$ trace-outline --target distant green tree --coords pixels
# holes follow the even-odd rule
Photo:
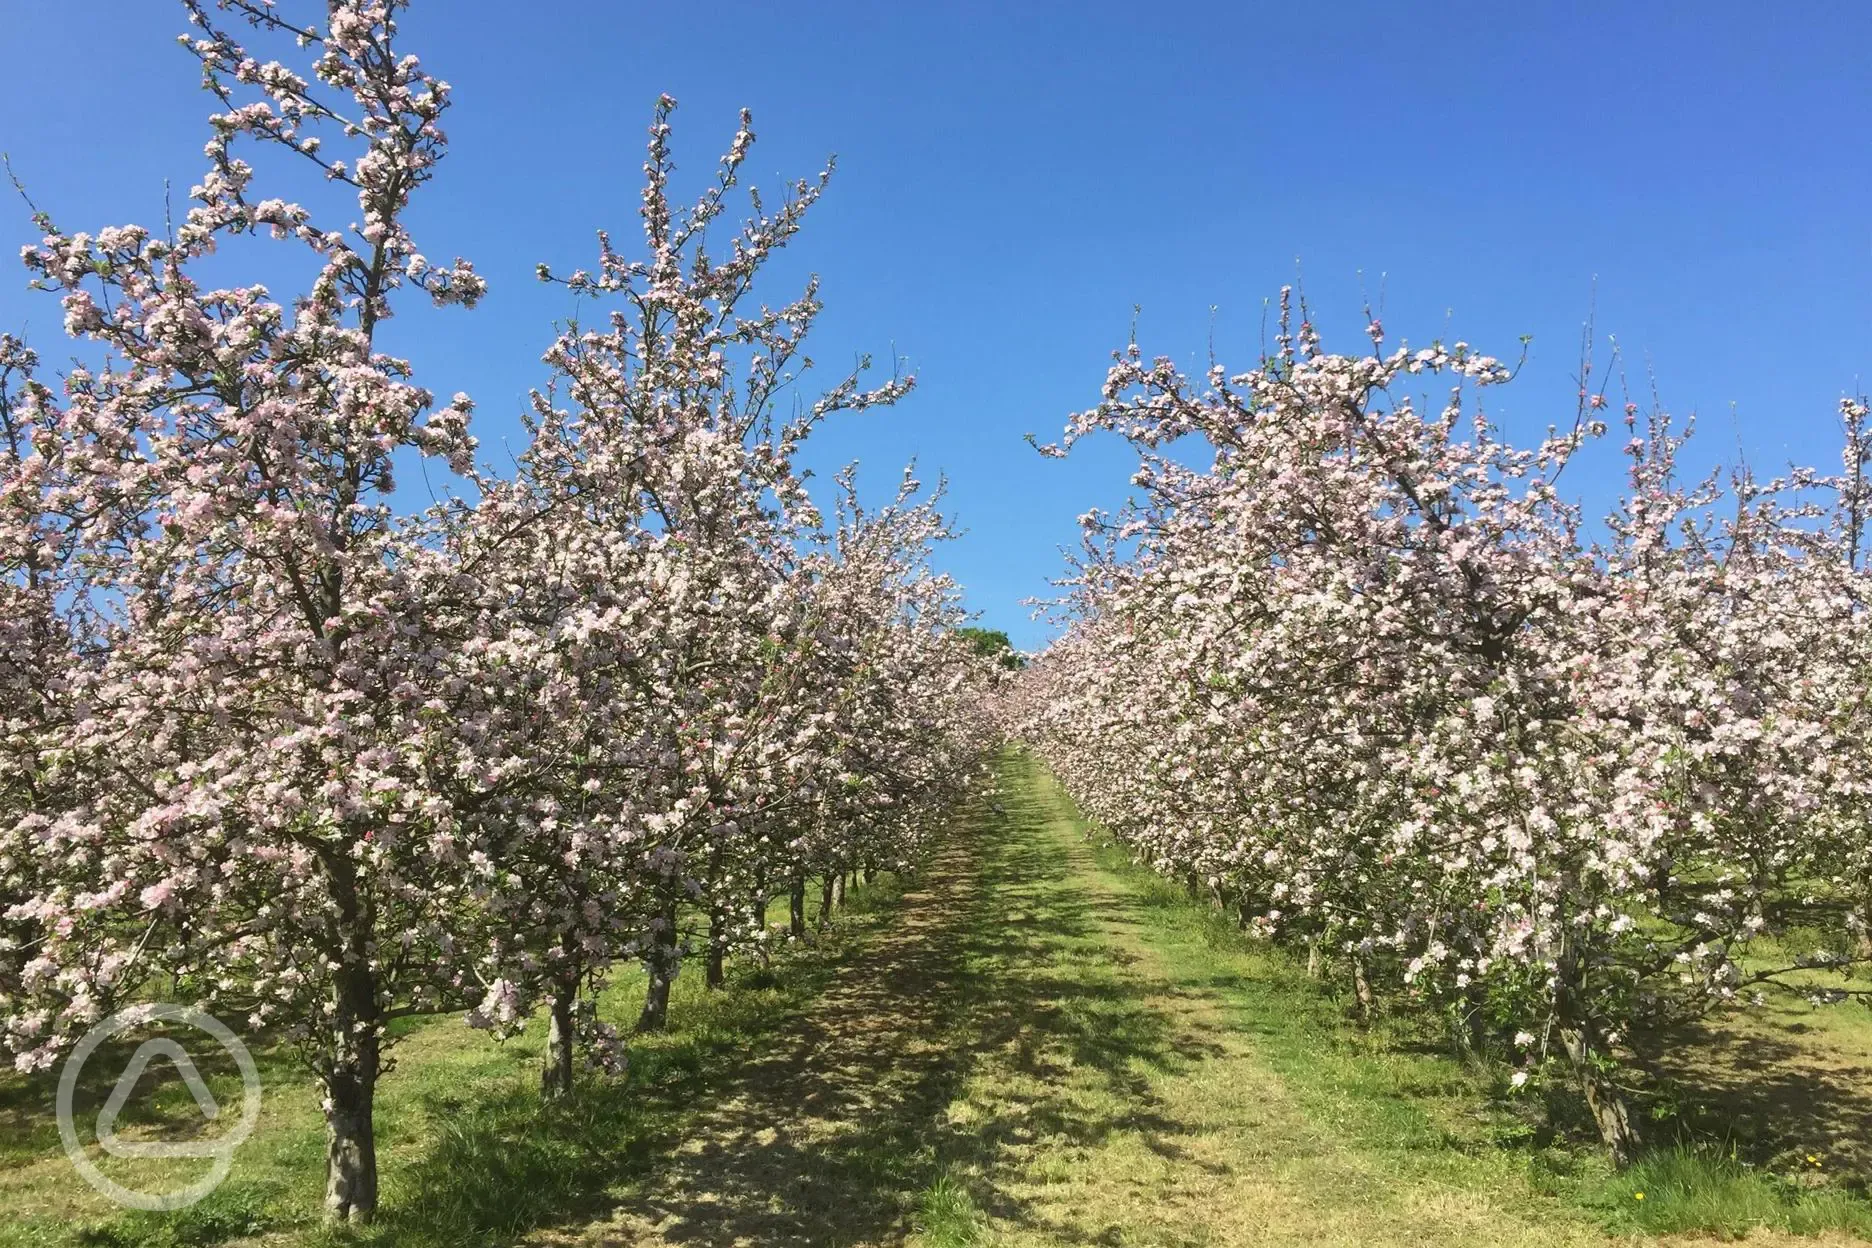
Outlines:
[[[954,630],[958,636],[964,638],[978,655],[992,659],[1005,668],[1016,670],[1026,667],[1026,657],[1014,649],[1005,631],[974,627],[963,627]]]

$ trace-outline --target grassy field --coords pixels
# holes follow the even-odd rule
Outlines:
[[[414,1027],[380,1096],[383,1221],[337,1242],[374,1244],[959,1245],[1578,1244],[1725,1239],[1810,1244],[1872,1237],[1872,1206],[1852,1190],[1863,1179],[1872,1031],[1865,1012],[1783,1010],[1700,1036],[1677,1073],[1696,1094],[1669,1108],[1686,1142],[1621,1175],[1506,1089],[1501,1073],[1452,1058],[1402,1018],[1361,1032],[1327,989],[1095,840],[1053,782],[1019,754],[1001,759],[1000,810],[977,806],[913,884],[890,880],[863,892],[825,940],[735,972],[727,992],[708,994],[691,974],[678,980],[671,1035],[635,1045],[629,1082],[591,1086],[574,1107],[543,1108],[536,1097],[537,1036],[499,1046],[446,1018]],[[268,1089],[261,1126],[216,1194],[178,1215],[118,1212],[76,1177],[59,1151],[48,1080],[0,1080],[0,1245],[317,1244],[322,1136],[313,1094],[284,1053],[261,1053]],[[179,1086],[164,1086],[131,1127],[148,1133],[200,1117]],[[640,987],[626,980],[604,1004],[609,1018],[629,1020]],[[226,1071],[213,1075],[217,1097],[239,1096]]]

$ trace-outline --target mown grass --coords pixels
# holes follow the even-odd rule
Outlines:
[[[1606,1233],[1745,1235],[1759,1229],[1803,1236],[1832,1231],[1872,1239],[1872,1203],[1864,1196],[1866,1174],[1828,1168],[1839,1156],[1788,1145],[1786,1129],[1735,1114],[1793,1115],[1797,1131],[1826,1134],[1810,1121],[1845,1120],[1865,1108],[1840,1102],[1794,1105],[1767,1096],[1742,1107],[1713,1089],[1724,1036],[1720,1023],[1698,1030],[1675,1058],[1671,1096],[1654,1104],[1656,1145],[1636,1165],[1619,1173],[1605,1160],[1564,1088],[1539,1105],[1510,1094],[1507,1070],[1462,1056],[1440,1040],[1434,1021],[1397,1013],[1363,1028],[1353,1021],[1350,1001],[1331,983],[1313,980],[1290,955],[1249,938],[1231,920],[1144,867],[1075,814],[1075,829],[1092,840],[1098,869],[1149,909],[1152,938],[1176,981],[1212,987],[1312,1119],[1381,1163],[1391,1183],[1475,1188],[1534,1219],[1553,1206],[1592,1217]],[[1760,1083],[1808,1086],[1816,1064],[1837,1065],[1872,1055],[1872,1018],[1860,1007],[1810,1009],[1782,1004],[1740,1022],[1728,1041],[1767,1050],[1787,1068],[1753,1076]],[[1761,1146],[1746,1151],[1735,1147],[1738,1133]]]
[[[1084,826],[1051,782],[1018,757],[1003,761],[1004,825],[984,848],[983,878],[994,883],[994,958],[984,970],[981,994],[993,1004],[988,1019],[968,1018],[968,1075],[946,1115],[952,1131],[942,1174],[923,1192],[915,1242],[927,1248],[1010,1248],[1057,1244],[1587,1244],[1604,1240],[1593,1218],[1532,1187],[1522,1165],[1459,1134],[1426,1100],[1469,1088],[1460,1065],[1397,1051],[1350,1028],[1330,996],[1166,882],[1132,866],[1121,851],[1087,844]]]
[[[263,1046],[255,1053],[265,1089],[260,1127],[238,1151],[229,1179],[197,1205],[167,1214],[120,1210],[84,1183],[64,1158],[52,1113],[55,1078],[5,1076],[0,1085],[0,1244],[8,1248],[80,1246],[176,1248],[234,1243],[462,1248],[510,1243],[530,1230],[592,1217],[648,1172],[690,1115],[730,1076],[735,1061],[800,1012],[894,904],[899,885],[889,876],[852,894],[833,929],[807,944],[780,947],[768,963],[735,964],[725,991],[707,991],[697,964],[675,984],[667,1034],[632,1038],[628,1076],[612,1080],[586,1076],[569,1104],[544,1104],[536,1093],[542,1043],[538,1027],[498,1044],[451,1016],[408,1023],[393,1053],[396,1064],[380,1086],[376,1120],[382,1189],[379,1221],[363,1230],[329,1230],[320,1220],[324,1139],[316,1092],[289,1050]],[[200,1112],[178,1078],[153,1085],[154,1067],[124,1113],[122,1134],[176,1138],[201,1125]],[[122,1183],[170,1191],[204,1171],[205,1162],[112,1160],[93,1151],[101,1170]],[[624,973],[599,1002],[601,1018],[628,1026],[642,1004],[642,976]],[[86,1067],[79,1119],[102,1102],[122,1064],[102,1049]],[[187,1044],[221,1105],[237,1105],[241,1092],[230,1063],[211,1063]]]

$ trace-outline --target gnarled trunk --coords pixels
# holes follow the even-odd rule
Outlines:
[[[1587,1007],[1584,977],[1587,959],[1575,939],[1569,938],[1562,943],[1561,955],[1556,962],[1556,1014],[1560,1041],[1589,1110],[1615,1165],[1622,1169],[1633,1160],[1643,1140],[1623,1093],[1607,1075],[1607,1050],[1591,1010]]]
[[[793,880],[789,900],[789,927],[790,935],[795,938],[803,938],[806,934],[806,882],[803,875]]]
[[[374,1075],[357,1069],[329,1074],[325,1081],[328,1106],[325,1113],[328,1139],[325,1206],[327,1219],[337,1223],[366,1224],[373,1220],[377,1201],[377,1172],[373,1125]]]
[[[1600,1056],[1589,1028],[1563,1026],[1559,1030],[1560,1038],[1591,1115],[1615,1165],[1622,1169],[1631,1163],[1642,1144],[1642,1139],[1623,1093],[1606,1077],[1597,1060]]]
[[[828,873],[822,878],[821,897],[821,906],[818,917],[818,925],[823,927],[829,923],[834,902],[834,873]]]

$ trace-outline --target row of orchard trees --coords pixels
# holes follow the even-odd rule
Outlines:
[[[848,475],[826,514],[810,502],[794,457],[828,414],[893,403],[911,382],[863,386],[861,369],[815,399],[797,395],[817,295],[748,310],[757,271],[795,235],[824,182],[801,182],[739,226],[720,220],[754,137],[746,117],[702,198],[673,207],[667,97],[650,132],[640,260],[602,243],[597,267],[561,278],[595,314],[552,342],[515,468],[500,475],[479,466],[465,395],[440,406],[379,343],[385,319],[418,300],[473,306],[485,287],[469,263],[427,260],[405,225],[442,156],[449,89],[397,46],[396,0],[331,0],[318,24],[295,25],[269,0],[187,0],[192,49],[216,98],[206,175],[167,234],[132,226],[68,234],[46,219],[24,258],[38,285],[58,293],[84,358],[52,385],[19,340],[0,341],[0,1038],[23,1070],[44,1067],[101,1016],[160,987],[297,1046],[323,1085],[328,1128],[327,1209],[335,1219],[368,1220],[377,1201],[371,1106],[392,1019],[453,1010],[503,1032],[540,1013],[550,1036],[544,1090],[570,1092],[578,1048],[615,1053],[590,1004],[614,965],[641,959],[651,979],[640,1027],[659,1028],[685,947],[702,948],[714,984],[727,951],[765,940],[767,899],[790,895],[796,930],[808,879],[837,880],[909,857],[969,777],[985,740],[972,709],[994,670],[958,637],[955,591],[926,561],[945,526],[909,474],[892,505],[863,511]],[[356,194],[350,225],[257,190],[254,149],[269,167],[299,163]],[[314,275],[301,294],[216,282],[269,235]],[[395,508],[396,472],[457,483],[416,515]],[[248,52],[241,28],[309,50],[309,75]]]
[[[1629,481],[1621,502],[1597,527],[1561,491],[1561,473],[1618,419],[1617,400],[1583,382],[1576,421],[1527,450],[1503,442],[1476,397],[1510,370],[1464,345],[1389,350],[1375,321],[1369,355],[1327,354],[1306,321],[1292,334],[1286,296],[1275,354],[1247,373],[1190,379],[1133,348],[1117,357],[1097,407],[1073,419],[1067,438],[1114,430],[1139,448],[1141,498],[1120,516],[1091,515],[1070,630],[1022,675],[1007,704],[1012,729],[1033,743],[1087,810],[1154,867],[1236,909],[1244,924],[1342,974],[1363,1006],[1387,991],[1448,1010],[1465,1040],[1517,1063],[1516,1085],[1551,1070],[1575,1081],[1615,1157],[1626,1160],[1640,1141],[1623,1068],[1642,1033],[1787,981],[1831,999],[1854,993],[1872,906],[1872,640],[1865,615],[1872,448],[1864,403],[1846,402],[1843,471],[1684,481],[1669,418],[1623,403]],[[1207,470],[1184,467],[1160,448],[1191,434],[1214,447]],[[1434,384],[1446,396],[1425,406],[1412,393]]]

